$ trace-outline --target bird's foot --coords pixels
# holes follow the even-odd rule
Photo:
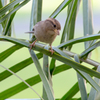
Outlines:
[[[28,45],[30,46],[30,51],[34,46],[35,48],[35,42],[38,40],[35,40],[32,44]]]
[[[52,56],[55,51],[52,49],[48,51],[52,52],[51,53]]]
[[[30,51],[34,46],[35,48],[35,43],[33,46],[33,43],[29,45],[30,47]]]

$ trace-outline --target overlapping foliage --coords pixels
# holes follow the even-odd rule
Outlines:
[[[88,66],[85,66],[81,64],[83,60],[81,62],[81,58],[82,59],[86,60],[90,52],[100,46],[100,41],[96,41],[100,39],[100,34],[97,34],[99,33],[93,35],[92,15],[91,10],[91,0],[83,0],[83,2],[80,0],[64,0],[54,11],[50,16],[50,17],[55,18],[61,11],[67,7],[68,7],[66,19],[62,34],[61,41],[60,43],[57,47],[53,47],[53,48],[55,52],[52,56],[50,52],[48,51],[49,47],[44,47],[44,45],[38,43],[37,42],[35,47],[30,51],[31,57],[24,60],[10,67],[9,69],[15,73],[21,70],[29,65],[34,62],[38,71],[39,75],[33,76],[25,81],[31,86],[35,85],[41,81],[43,82],[43,99],[46,100],[55,100],[54,94],[52,86],[52,75],[55,75],[66,70],[66,71],[71,68],[73,68],[77,73],[78,82],[74,84],[70,90],[64,94],[65,95],[59,99],[62,100],[96,100],[96,97],[100,91],[100,67],[98,62],[98,68],[92,69],[88,68]],[[30,43],[25,40],[21,39],[14,38],[12,37],[11,28],[12,28],[11,24],[18,10],[19,9],[29,2],[31,0],[11,0],[8,5],[4,6],[3,4],[3,0],[0,0],[0,41],[5,41],[10,42],[15,44],[15,45],[0,53],[0,62],[4,61],[4,60],[16,51],[21,49],[24,47],[29,48]],[[30,29],[31,30],[34,25],[39,21],[41,20],[42,10],[42,0],[33,0],[31,16]],[[84,37],[78,38],[74,38],[75,31],[75,24],[79,7],[80,6],[80,2],[82,2],[83,6],[83,19],[84,33]],[[0,100],[3,100],[12,96],[28,88],[28,86],[22,82],[0,93]],[[64,50],[69,51],[71,54],[71,49],[73,45],[80,42],[84,42],[85,44],[85,49],[80,55],[79,57],[77,54],[73,56],[75,60],[74,60],[68,55],[62,50]],[[7,71],[3,71],[0,75],[0,81],[2,81],[12,75],[11,73]],[[92,87],[92,88],[89,94],[89,99],[88,96],[88,92],[87,94],[85,84],[87,83],[83,80],[86,80]],[[81,94],[81,98],[73,98],[73,97],[79,90]],[[57,60],[64,63],[63,64],[58,66],[55,66],[56,59]],[[43,70],[39,61],[42,57],[43,59]],[[48,59],[50,55],[51,59],[50,66],[48,66]],[[35,54],[33,50],[35,50],[41,52],[37,54]],[[92,79],[92,76],[96,77],[94,78],[96,79]],[[95,61],[93,62],[94,66],[95,66]],[[31,40],[32,36],[30,36]]]

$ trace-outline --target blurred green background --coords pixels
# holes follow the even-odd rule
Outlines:
[[[31,10],[32,0],[30,2],[19,10],[18,11],[15,16],[13,24],[14,24],[13,31],[13,37],[24,39],[29,39],[29,34],[24,33],[28,31],[29,31],[30,23]],[[72,69],[63,72],[54,76],[53,77],[53,83],[54,93],[56,98],[62,97],[64,93],[66,93],[77,81],[77,77],[76,72]],[[8,68],[29,57],[31,57],[27,48],[23,48],[15,52],[9,57],[0,64]],[[42,19],[43,20],[44,20],[50,16],[51,14],[63,0],[43,0]],[[94,33],[95,35],[100,29],[100,0],[92,0],[93,19]],[[83,28],[82,9],[82,5],[81,3],[79,10],[76,21],[75,34],[75,38],[83,36]],[[18,78],[13,75],[8,78],[0,82],[0,92],[4,91],[4,90],[13,86],[21,82]],[[30,77],[38,74],[34,64],[31,64],[31,65],[16,73],[20,76],[20,77],[24,79],[28,79]],[[38,98],[38,97],[31,89],[27,89],[11,97],[12,98]],[[56,19],[61,23],[61,28],[62,26],[61,33],[62,33],[63,28],[66,18],[67,12],[67,8],[65,8],[57,17]],[[72,49],[73,52],[80,54],[84,48],[84,43],[78,43],[80,44],[75,44]],[[5,50],[14,44],[0,41],[0,52],[4,51]],[[100,61],[100,57],[97,55],[100,55],[100,48],[98,48],[92,52],[92,59],[93,59],[99,62]],[[34,86],[33,87],[40,95],[42,95],[42,82],[41,82]],[[60,41],[61,35],[57,37],[53,44],[53,46],[55,46],[59,45]],[[87,84],[87,91],[90,91],[90,86],[91,85]],[[75,94],[75,97],[79,97],[80,93],[78,92],[76,96]],[[4,69],[0,67],[0,72],[4,71]],[[57,65],[61,64],[61,63],[57,61],[56,64]],[[91,65],[85,64],[88,67],[92,67]],[[42,58],[40,61],[42,66]]]

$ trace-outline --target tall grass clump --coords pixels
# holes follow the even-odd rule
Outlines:
[[[4,43],[9,43],[9,42],[13,44],[10,48],[3,49],[2,53],[0,50],[0,63],[4,63],[6,59],[10,59],[9,57],[14,54],[14,52],[22,50],[24,48],[28,48],[27,53],[30,53],[30,57],[20,61],[21,62],[17,62],[8,68],[7,69],[5,65],[1,64],[0,65],[0,67],[4,68],[5,70],[1,72],[0,77],[0,81],[2,82],[7,79],[11,76],[14,75],[19,78],[22,82],[16,84],[9,88],[2,91],[1,90],[0,96],[0,100],[4,100],[9,98],[22,91],[28,88],[32,89],[39,97],[40,99],[45,100],[100,100],[100,63],[95,59],[91,59],[92,51],[96,49],[96,48],[100,46],[100,42],[99,40],[100,38],[99,29],[97,34],[93,34],[93,24],[92,15],[91,0],[64,0],[48,17],[55,18],[67,7],[67,11],[66,18],[64,25],[62,29],[60,44],[55,47],[53,47],[54,52],[55,51],[53,55],[49,52],[49,46],[45,45],[41,43],[36,43],[35,47],[30,51],[29,49],[29,45],[33,42],[35,37],[31,35],[29,35],[29,41],[22,38],[17,38],[13,37],[12,33],[13,27],[13,23],[12,23],[17,12],[20,8],[27,4],[30,0],[9,0],[9,2],[6,1],[8,0],[0,0],[0,44]],[[67,71],[72,68],[76,71],[77,81],[71,88],[64,93],[62,97],[58,98],[55,97],[55,95],[52,78],[55,75],[61,75],[60,73],[64,71],[68,72]],[[33,26],[38,22],[42,20],[42,12],[43,0],[33,0],[32,3],[32,7],[30,17],[30,30],[32,30]],[[75,30],[76,22],[78,11],[80,8],[80,3],[82,3],[83,11],[83,37],[75,38]],[[38,72],[38,74],[29,78],[25,80],[19,77],[16,73],[21,71],[25,68],[31,64],[34,63]],[[75,44],[79,45],[79,43],[84,43],[84,48],[80,54],[75,53],[74,50],[72,53],[72,50],[73,46],[77,46]],[[39,83],[40,82],[42,82],[43,86],[42,95],[39,94],[31,87]],[[86,84],[89,83],[91,87],[91,88],[90,92],[87,92]],[[74,97],[79,91],[80,93],[80,97],[76,98]],[[55,62],[59,62],[58,61],[63,63],[60,65],[55,65]],[[39,59],[43,59],[43,66],[40,62]],[[87,63],[90,67],[86,66],[83,62]],[[57,83],[60,87],[61,87],[59,83]],[[59,92],[61,92],[59,89],[58,87]],[[34,51],[38,51],[38,53],[36,52]],[[64,87],[67,87],[67,83],[66,86]],[[1,44],[0,47],[1,49]],[[12,64],[12,59],[11,62]]]

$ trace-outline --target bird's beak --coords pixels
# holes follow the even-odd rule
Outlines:
[[[58,36],[60,34],[59,30],[55,29],[54,31]]]
[[[33,34],[35,32],[33,31],[29,31],[24,33],[29,33]]]

